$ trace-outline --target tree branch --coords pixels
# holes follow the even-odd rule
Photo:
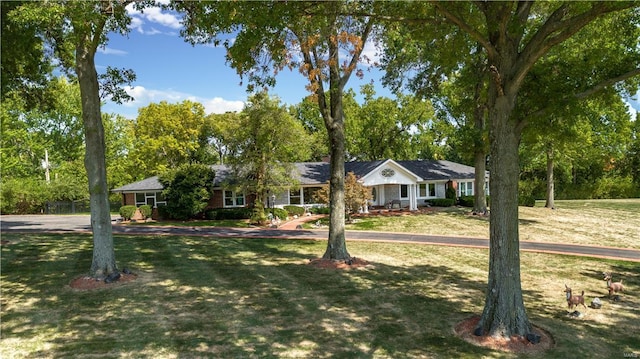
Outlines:
[[[478,31],[472,27],[459,17],[455,15],[442,6],[440,2],[436,1],[432,1],[432,3],[439,12],[451,23],[459,27],[482,45],[487,51],[489,57],[493,57],[497,56],[497,51],[490,41],[486,38]]]
[[[605,80],[585,91],[572,95],[577,99],[583,99],[592,95],[602,90],[607,87],[635,76],[640,75],[640,68],[636,68],[632,70],[613,78]]]
[[[634,2],[621,3],[597,2],[587,11],[576,15],[565,20],[563,19],[569,11],[569,3],[566,3],[554,11],[541,28],[536,33],[523,50],[518,57],[516,66],[519,70],[514,79],[519,82],[523,81],[525,76],[538,59],[548,52],[552,47],[564,41],[576,33],[591,22],[596,18],[611,12],[633,7]]]

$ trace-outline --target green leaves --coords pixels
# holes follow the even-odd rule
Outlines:
[[[270,97],[267,92],[261,92],[251,97],[242,112],[238,115],[234,135],[230,138],[229,149],[230,155],[227,161],[232,167],[235,180],[233,185],[258,194],[258,199],[263,198],[267,191],[280,192],[282,187],[295,184],[295,179],[291,177],[292,163],[307,160],[310,154],[310,139],[300,122],[296,121],[276,97]]]
[[[165,172],[159,176],[159,180],[164,188],[163,195],[167,202],[166,212],[173,218],[183,220],[189,219],[202,212],[206,208],[208,201],[211,197],[213,189],[213,182],[215,174],[209,166],[201,164],[184,164],[174,169]]]

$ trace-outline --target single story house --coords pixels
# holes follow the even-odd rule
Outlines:
[[[419,206],[424,206],[427,200],[435,198],[444,198],[447,186],[455,187],[458,197],[474,195],[474,168],[454,162],[439,160],[424,160],[396,161],[389,159],[386,160],[345,163],[345,173],[353,172],[362,183],[372,189],[373,198],[370,202],[371,207],[406,208],[416,211]],[[295,163],[295,173],[291,174],[297,179],[299,186],[282,191],[266,201],[267,206],[281,207],[287,205],[313,206],[318,204],[314,202],[313,193],[326,184],[330,177],[330,165],[326,162]],[[156,176],[113,189],[112,192],[121,193],[123,205],[141,205],[148,204],[154,206],[167,204],[162,195],[163,187]],[[248,201],[245,193],[238,193],[231,189],[224,188],[223,184],[231,177],[230,169],[224,165],[213,165],[211,169],[215,170],[214,193],[209,202],[208,208],[221,208],[244,207]],[[488,194],[488,173],[486,173],[486,190]]]

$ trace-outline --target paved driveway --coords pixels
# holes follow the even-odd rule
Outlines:
[[[194,235],[218,237],[251,238],[315,239],[320,240],[328,238],[328,230],[314,230],[243,228],[189,227],[147,226],[113,225],[113,234],[148,235]],[[89,215],[7,215],[0,216],[1,232],[87,232],[91,229]],[[393,242],[468,247],[485,249],[489,247],[489,241],[485,238],[473,238],[437,236],[407,233],[393,233],[366,231],[347,231],[346,235],[349,241]],[[640,262],[640,250],[607,247],[574,245],[558,243],[547,243],[527,241],[520,241],[520,249],[524,251],[539,252],[583,256]],[[118,216],[112,218],[113,224]]]
[[[0,218],[0,229],[2,232],[9,231],[23,231],[27,232],[42,231],[91,231],[90,215],[2,215]],[[115,215],[111,217],[113,221],[119,216]]]

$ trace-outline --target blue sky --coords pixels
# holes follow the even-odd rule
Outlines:
[[[132,18],[131,30],[127,37],[116,34],[112,34],[106,47],[100,49],[96,57],[96,66],[99,74],[108,66],[133,69],[138,79],[126,91],[136,99],[121,106],[108,101],[103,107],[103,112],[120,114],[131,119],[137,117],[138,109],[162,101],[173,103],[189,100],[203,104],[207,113],[221,113],[241,110],[247,98],[246,83],[241,85],[241,78],[225,61],[225,48],[206,45],[191,46],[180,37],[180,19],[174,14],[155,8],[148,8],[143,13],[133,10],[128,11]],[[307,81],[297,70],[285,70],[277,76],[277,85],[269,90],[271,94],[279,97],[284,104],[296,104],[309,94],[305,88]],[[375,69],[368,69],[363,80],[352,75],[348,85],[358,92],[359,86],[373,81],[378,95],[391,97],[390,92],[382,87],[380,81],[381,73]],[[369,58],[375,58],[375,47],[366,45],[364,51]],[[640,102],[637,94],[634,99],[629,99],[630,105],[640,112]]]
[[[128,118],[135,118],[139,108],[162,101],[173,103],[189,100],[202,103],[207,113],[221,113],[241,110],[247,98],[246,83],[240,84],[241,78],[225,61],[225,48],[211,45],[189,45],[179,34],[181,26],[177,17],[154,7],[141,12],[130,11],[133,20],[130,32],[127,37],[112,33],[105,48],[100,49],[96,57],[96,66],[99,73],[104,71],[107,66],[132,69],[136,73],[137,79],[127,91],[136,100],[119,106],[109,101],[103,108],[103,112],[121,114]],[[308,81],[296,70],[284,70],[277,76],[277,85],[269,90],[270,94],[277,96],[286,104],[296,104],[309,94],[305,87]],[[391,96],[389,91],[384,89],[379,81],[381,75],[377,70],[365,71],[364,80],[353,76],[348,85],[358,91],[360,86],[373,80],[376,84],[376,92],[382,96]],[[372,45],[364,49],[372,54],[375,50]]]

